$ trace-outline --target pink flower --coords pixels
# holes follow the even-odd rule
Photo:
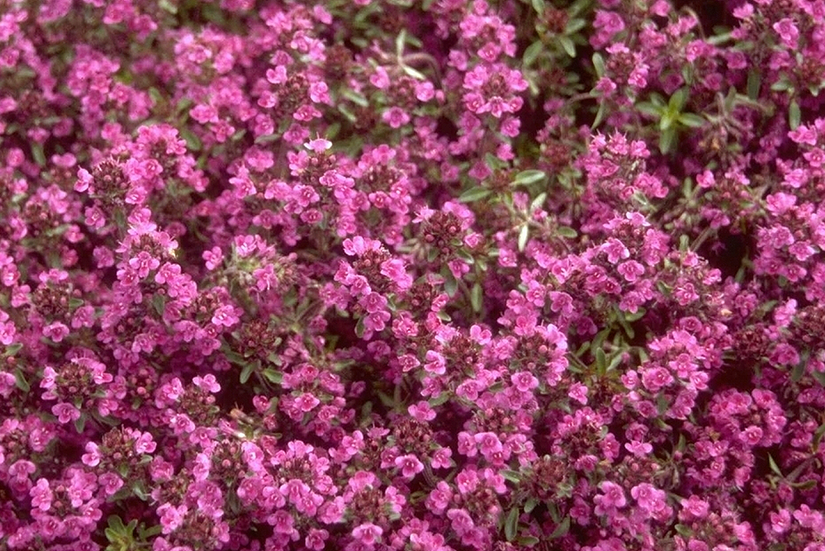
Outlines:
[[[307,548],[316,551],[322,551],[325,546],[325,542],[329,537],[329,531],[322,529],[311,528],[308,533],[305,539],[305,544]]]
[[[388,302],[385,297],[377,293],[371,292],[371,293],[363,297],[359,300],[359,304],[370,314],[381,312],[385,310]]]
[[[449,448],[440,448],[434,452],[431,459],[431,465],[433,469],[448,468],[452,467],[451,455],[452,457],[452,450]]]
[[[777,32],[783,44],[783,45],[789,48],[796,48],[799,37],[799,31],[793,20],[789,18],[785,18],[775,23],[772,28]]]
[[[403,109],[394,106],[385,111],[382,115],[382,120],[388,124],[392,129],[397,129],[405,125],[410,122],[410,116]]]
[[[384,68],[379,66],[380,67],[376,67],[375,72],[370,77],[370,81],[376,88],[380,89],[384,89],[390,86],[390,81],[389,76],[387,72]]]
[[[416,475],[424,470],[424,466],[421,462],[415,455],[411,454],[397,457],[394,462],[397,468],[401,469],[402,476],[407,480],[412,480]]]
[[[230,305],[225,305],[218,308],[214,313],[211,322],[218,326],[231,327],[239,322],[240,320],[234,307]]]
[[[648,455],[652,452],[652,444],[637,441],[633,441],[624,445],[625,449],[637,457],[644,457]]]
[[[40,478],[34,486],[29,490],[29,494],[32,498],[32,506],[38,509],[42,512],[46,512],[50,509],[53,496],[48,480]]]
[[[62,402],[55,405],[51,408],[52,413],[58,417],[58,421],[62,424],[67,424],[80,418],[81,412],[72,404]]]
[[[481,452],[488,460],[492,454],[499,453],[503,450],[501,442],[496,434],[492,432],[481,432],[483,433],[478,433],[473,436],[474,441],[478,445]]]
[[[113,496],[124,484],[123,480],[116,474],[112,472],[105,472],[98,477],[98,482],[101,488],[103,488],[104,492],[107,496]]]
[[[305,413],[306,413],[314,409],[321,401],[313,395],[309,393],[305,393],[296,398],[296,404],[299,409]]]
[[[642,383],[646,389],[653,393],[657,392],[668,385],[673,382],[673,378],[668,370],[662,367],[653,367],[653,368],[645,370],[642,376]]]
[[[371,331],[380,332],[386,328],[386,323],[390,320],[391,316],[389,312],[383,311],[371,313],[363,318],[365,327],[368,331],[373,332]]]
[[[69,328],[62,322],[54,322],[42,328],[43,336],[52,340],[53,342],[58,343],[62,341],[70,332]]]
[[[518,372],[511,375],[511,380],[516,389],[523,393],[528,392],[538,387],[539,383],[538,379],[529,372],[524,371],[522,372]]]
[[[149,272],[156,269],[160,266],[160,261],[153,257],[147,251],[141,251],[137,256],[130,258],[128,263],[131,268],[137,271],[138,276],[142,279],[148,276]]]
[[[682,499],[681,504],[685,513],[689,514],[689,518],[701,519],[706,517],[709,511],[709,503],[701,499],[698,496],[694,495],[687,499]]]
[[[623,489],[618,484],[608,481],[604,481],[598,486],[603,493],[594,497],[594,501],[596,504],[596,512],[601,515],[610,513],[610,511],[624,507],[626,504],[626,498]]]
[[[451,488],[445,481],[442,480],[437,483],[435,488],[429,494],[426,501],[427,506],[437,513],[442,513],[449,505],[452,499],[453,494]]]
[[[171,422],[171,426],[175,435],[179,435],[191,433],[195,430],[196,426],[194,423],[186,414],[180,413],[172,416]]]
[[[37,467],[31,461],[20,459],[8,467],[8,474],[13,478],[20,480],[26,480],[30,474],[36,473]]]
[[[779,511],[774,511],[769,514],[771,525],[771,530],[777,534],[781,534],[787,531],[791,525],[791,513],[786,509],[784,508]]]
[[[145,432],[140,434],[134,442],[135,452],[139,454],[149,454],[155,451],[157,444],[153,440],[152,434]]]
[[[81,459],[84,464],[90,467],[95,467],[100,463],[101,457],[97,443],[91,442],[87,442],[85,449],[86,453],[82,455]]]
[[[169,534],[176,530],[183,522],[185,516],[188,511],[188,507],[184,504],[180,505],[179,507],[175,507],[168,503],[165,503],[157,508],[157,513],[160,519],[163,534]]]
[[[588,401],[587,395],[588,393],[588,389],[585,385],[581,383],[575,382],[570,387],[568,391],[568,395],[571,399],[575,400],[582,405],[586,405]]]
[[[437,415],[427,401],[420,401],[409,406],[408,411],[414,418],[422,422],[432,421]]]
[[[648,483],[642,483],[631,488],[631,496],[636,500],[638,507],[649,513],[659,510],[665,505],[665,492],[656,488]]]
[[[216,246],[209,250],[203,252],[202,257],[205,261],[205,263],[207,270],[212,271],[218,268],[222,264],[223,260],[223,256],[222,249]],[[163,283],[162,281],[158,281],[158,283]],[[157,275],[156,278],[157,281]]]
[[[383,529],[376,525],[371,523],[364,523],[354,528],[352,532],[352,536],[363,544],[372,547],[380,538],[383,533]]]
[[[328,140],[320,138],[316,138],[304,144],[303,146],[317,154],[321,154],[328,150],[332,147],[332,142]]]
[[[380,273],[386,277],[392,280],[394,284],[399,291],[403,291],[409,289],[412,285],[413,279],[406,271],[405,266],[403,261],[399,259],[390,259],[381,264]]]
[[[350,256],[362,256],[366,251],[373,250],[379,250],[382,244],[378,241],[360,236],[356,236],[352,238],[348,238],[343,241],[343,248],[346,254]]]

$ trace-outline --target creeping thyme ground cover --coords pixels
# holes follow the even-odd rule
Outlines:
[[[821,0],[365,0],[285,1],[263,0],[0,0],[0,550],[113,551],[516,551],[825,551],[825,93],[825,2]]]

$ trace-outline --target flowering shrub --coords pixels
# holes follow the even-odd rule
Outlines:
[[[825,551],[825,207],[825,1],[511,0],[328,0],[324,3],[264,0],[4,0],[0,15],[0,550],[214,551],[223,550],[465,551],[550,550]]]

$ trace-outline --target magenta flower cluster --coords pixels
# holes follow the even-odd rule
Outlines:
[[[69,0],[0,0],[0,551],[825,551],[825,6],[825,0]]]

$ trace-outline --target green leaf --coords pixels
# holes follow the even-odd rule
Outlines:
[[[149,96],[153,100],[154,104],[157,104],[163,100],[163,96],[159,90],[155,87],[151,87],[148,91]]]
[[[441,275],[444,279],[444,291],[451,299],[455,294],[458,287],[458,283],[455,277],[450,269],[446,265],[442,265],[442,268],[440,272]]]
[[[273,142],[281,138],[281,134],[267,134],[259,136],[255,139],[255,144],[264,144]]]
[[[599,101],[599,108],[597,112],[594,120],[591,126],[591,130],[596,129],[603,121],[607,113],[607,101]]]
[[[530,548],[535,546],[540,541],[538,537],[532,536],[522,536],[515,541],[521,546]]]
[[[508,162],[501,159],[490,153],[484,155],[485,164],[492,170],[504,169],[508,166]]]
[[[492,194],[492,190],[485,188],[477,186],[469,189],[463,193],[462,193],[458,200],[465,203],[474,202],[483,199],[487,197]]]
[[[800,125],[801,121],[801,111],[798,103],[796,100],[792,100],[789,106],[789,111],[788,115],[789,125],[791,130],[795,130]]]
[[[6,347],[4,355],[8,357],[16,355],[17,352],[22,349],[23,345],[22,343],[14,343]]]
[[[30,386],[23,373],[21,369],[15,369],[15,383],[18,389],[24,392],[28,393],[30,389]]]
[[[341,94],[345,98],[362,107],[369,107],[369,101],[363,96],[349,89],[345,89]]]
[[[505,536],[508,541],[513,541],[517,535],[519,516],[519,512],[518,508],[513,507],[509,512],[505,522]]]
[[[519,172],[516,176],[511,185],[528,185],[542,181],[547,178],[547,174],[540,170],[530,169]]]
[[[803,482],[794,482],[790,484],[792,487],[803,490],[808,490],[812,488],[817,485],[817,480],[810,479]]]
[[[622,360],[622,354],[616,354],[611,360],[607,366],[606,371],[607,372],[609,372],[615,370],[621,362]]]
[[[470,252],[463,248],[459,248],[454,251],[455,255],[469,265],[473,265],[475,263],[475,259]],[[389,311],[395,311],[391,306]]]
[[[698,115],[691,113],[683,113],[678,117],[678,122],[683,125],[692,128],[699,128],[705,125],[705,119]]]
[[[768,457],[769,465],[772,471],[779,476],[784,478],[784,476],[781,471],[779,467],[773,458],[772,455],[768,454]]]
[[[246,384],[250,378],[250,377],[254,370],[254,362],[247,362],[244,366],[240,374],[240,384]]]
[[[81,413],[80,417],[74,421],[76,430],[80,434],[84,433],[85,425],[87,420],[87,416],[85,413]]]
[[[559,236],[571,239],[576,238],[578,234],[575,229],[565,226],[561,226],[557,228],[556,232]]]
[[[547,198],[547,192],[542,192],[532,201],[529,209],[531,212],[535,211],[543,206]]]
[[[666,130],[660,133],[659,147],[661,153],[666,155],[670,153],[673,149],[675,144],[676,138],[676,131],[674,127],[671,127]]]
[[[600,78],[604,75],[605,71],[604,58],[598,53],[594,53],[592,57],[593,66],[597,76]]]
[[[281,384],[283,379],[283,373],[272,368],[268,368],[263,371],[263,376],[270,382],[274,384]]]
[[[395,41],[396,52],[396,56],[400,59],[403,55],[407,33],[406,29],[402,28],[398,34]]]
[[[687,526],[682,524],[677,524],[674,528],[678,534],[679,534],[684,537],[689,537],[693,535],[693,533],[691,529]]]
[[[508,469],[504,469],[499,473],[504,479],[516,484],[520,483],[521,479],[521,474],[517,471],[512,470]]]
[[[631,323],[636,321],[642,318],[646,314],[646,310],[640,307],[635,313],[626,312],[623,314],[626,321]]]
[[[162,530],[162,526],[156,525],[149,528],[143,528],[142,526],[138,533],[141,539],[147,539],[155,536],[161,534]]]
[[[823,435],[825,435],[825,423],[822,423],[814,433],[813,443],[813,447],[814,451],[818,451],[819,445],[822,439]]]
[[[431,407],[437,407],[444,404],[449,400],[450,396],[448,392],[441,392],[437,398],[431,398],[428,402]]]
[[[482,308],[483,296],[483,291],[481,286],[479,282],[476,282],[472,287],[470,295],[471,305],[474,312],[477,313],[481,312]]]
[[[151,301],[155,311],[159,316],[163,316],[165,311],[165,307],[166,297],[160,294],[154,294]]]
[[[798,363],[792,370],[790,376],[791,381],[795,383],[800,381],[805,373],[806,362],[804,359]]]
[[[202,143],[200,139],[191,129],[185,127],[180,130],[181,136],[186,143],[189,150],[195,152],[201,151],[202,147]]]
[[[668,109],[663,112],[658,125],[660,131],[664,131],[669,129],[673,127],[674,123],[677,119],[679,113],[676,113],[670,109]]]
[[[539,15],[543,15],[545,10],[545,4],[544,0],[532,0],[531,2],[534,9]]]
[[[34,160],[39,166],[44,167],[46,164],[46,158],[44,152],[43,145],[32,141],[31,145],[32,155]]]
[[[751,70],[748,75],[747,84],[747,94],[749,98],[754,101],[758,99],[761,86],[761,76],[759,72],[755,70]]]
[[[527,244],[529,237],[529,226],[526,224],[521,227],[518,238],[518,251],[523,252]]]
[[[233,350],[228,349],[224,351],[225,357],[232,363],[242,365],[246,362],[243,356],[237,352]]]
[[[121,518],[117,515],[110,515],[107,520],[108,527],[115,531],[119,533],[125,532],[125,526],[123,523]]]
[[[564,34],[568,35],[572,35],[576,33],[585,27],[587,23],[585,19],[579,18],[574,18],[569,20],[565,28]]]
[[[790,81],[784,78],[774,83],[770,86],[772,91],[782,92],[792,90],[793,86]]]
[[[595,358],[596,356],[596,366],[597,370],[600,374],[604,373],[607,366],[607,362],[606,355],[603,349],[600,348],[596,350]]]
[[[363,317],[358,320],[355,329],[356,336],[361,339],[366,331],[364,318]]]
[[[627,336],[632,340],[635,336],[635,332],[629,324],[621,311],[618,311],[618,315],[617,320],[624,330]]]
[[[544,49],[544,44],[539,40],[535,40],[525,51],[523,57],[523,65],[525,68],[531,66],[538,58]]]
[[[120,543],[121,537],[119,533],[114,530],[110,528],[105,528],[104,533],[107,539],[111,543]],[[112,545],[107,546],[107,551],[112,551]],[[122,549],[122,545],[120,548]]]
[[[676,112],[681,112],[687,102],[689,95],[689,89],[686,87],[682,87],[675,92],[671,97],[668,103],[668,107],[672,110]]]
[[[564,536],[568,533],[570,526],[570,517],[566,516],[549,537],[551,539],[555,539],[560,538]]]
[[[667,398],[664,394],[660,394],[657,399],[657,411],[660,416],[664,414],[669,408],[669,403]]]
[[[417,70],[411,67],[406,65],[402,65],[402,70],[409,76],[418,80],[422,80],[423,81],[428,79],[424,74]]]
[[[548,503],[547,509],[554,523],[559,524],[561,520],[559,513],[558,508],[556,504],[551,502],[552,503]]]
[[[558,40],[560,44],[569,57],[575,58],[576,54],[576,50],[574,42],[570,38],[566,36],[557,36]]]
[[[525,503],[524,508],[524,512],[528,514],[532,512],[538,504],[540,502],[534,498],[529,498]]]
[[[640,112],[651,117],[656,118],[660,118],[664,109],[660,106],[655,105],[651,102],[640,102],[635,104],[635,108]]]

